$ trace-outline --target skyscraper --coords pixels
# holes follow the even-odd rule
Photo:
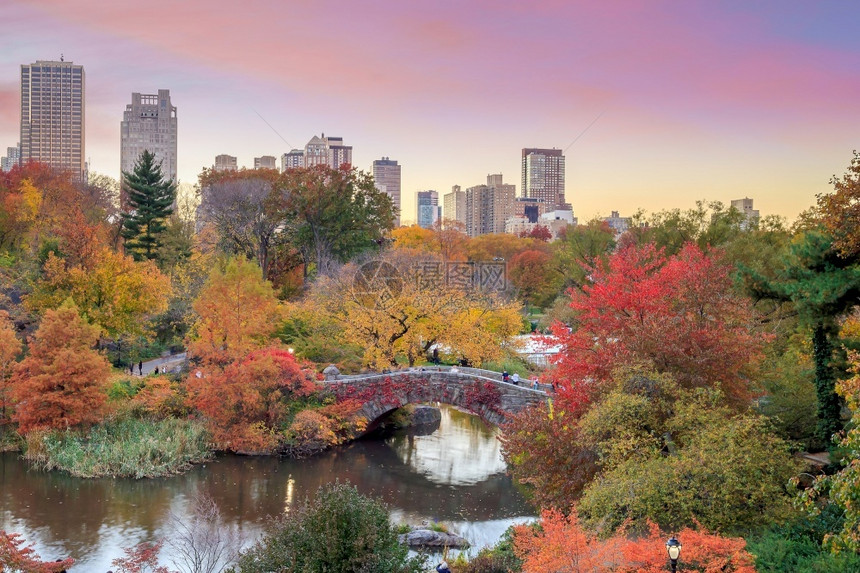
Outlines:
[[[281,172],[294,168],[301,168],[305,166],[305,162],[304,151],[300,149],[294,149],[289,152],[282,155],[281,158]]]
[[[515,193],[515,185],[503,184],[501,174],[487,175],[487,185],[480,185],[469,188],[465,191],[466,215],[466,233],[471,237],[492,233],[504,233],[506,220],[513,216]]]
[[[33,64],[21,65],[21,122],[20,126],[21,162],[36,161],[45,163],[55,169],[69,171],[76,180],[86,180],[85,147],[85,76],[83,66],[64,61],[38,61]]]
[[[443,216],[445,220],[457,221],[466,224],[466,194],[459,185],[454,185],[451,192],[443,196]]]
[[[539,149],[523,148],[522,153],[522,196],[537,199],[548,204],[547,210],[552,210],[558,208],[569,208],[565,198],[565,158],[561,150],[555,149]]]
[[[327,137],[323,134],[320,136],[314,136],[305,147],[304,160],[304,166],[309,167],[320,164],[327,165],[333,169],[338,169],[342,164],[352,165],[352,147],[343,145],[343,137]]]
[[[19,164],[20,158],[20,144],[14,147],[8,147],[7,150],[6,156],[0,158],[0,170],[6,172],[10,171],[14,166]]]
[[[401,193],[401,167],[396,160],[391,160],[387,157],[384,157],[373,162],[372,171],[376,187],[380,191],[388,194],[391,198],[394,205],[396,215],[395,220],[395,227],[400,227]]]
[[[438,204],[438,192],[434,190],[417,191],[417,221],[419,226],[425,228],[432,228],[441,215],[441,210]]]
[[[121,171],[131,173],[144,150],[146,150],[155,155],[155,161],[161,163],[162,173],[166,179],[177,180],[177,108],[172,105],[169,90],[159,90],[157,94],[132,93],[132,101],[126,107],[121,124]]]

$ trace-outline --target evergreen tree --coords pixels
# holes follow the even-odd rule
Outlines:
[[[144,149],[131,174],[123,171],[123,182],[128,195],[127,210],[122,213],[123,222],[121,234],[125,241],[126,251],[133,256],[135,260],[156,259],[161,245],[161,236],[167,228],[167,220],[173,211],[172,207],[176,197],[176,184],[171,180],[165,180],[160,163],[155,164],[155,155]]]
[[[768,299],[792,303],[801,320],[811,329],[818,409],[818,438],[828,445],[833,435],[842,428],[840,398],[835,392],[836,379],[845,375],[844,359],[839,358],[845,352],[839,340],[839,319],[860,303],[860,267],[855,260],[842,257],[836,249],[832,235],[816,230],[810,230],[794,240],[780,270],[775,278],[770,279],[741,265],[741,271],[751,295],[759,299]]]

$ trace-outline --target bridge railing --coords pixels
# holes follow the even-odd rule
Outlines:
[[[481,379],[502,386],[507,386],[546,396],[552,388],[548,385],[540,384],[538,389],[533,389],[526,379],[519,386],[510,382],[504,382],[500,373],[492,371],[474,368],[442,366],[426,366],[397,370],[385,373],[370,373],[350,375],[339,375],[333,378],[326,377],[325,384],[340,384],[363,381],[371,381],[375,379],[383,380],[389,378],[408,376],[408,377],[439,373],[451,376],[461,376],[471,379]]]

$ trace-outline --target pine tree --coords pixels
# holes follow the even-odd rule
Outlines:
[[[136,163],[132,173],[123,172],[123,182],[128,195],[128,203],[122,215],[123,221],[121,234],[125,241],[126,251],[133,256],[135,260],[156,259],[161,245],[161,236],[167,228],[167,220],[173,211],[172,206],[176,197],[176,184],[171,180],[165,180],[160,163],[156,164],[154,155],[145,149]]]

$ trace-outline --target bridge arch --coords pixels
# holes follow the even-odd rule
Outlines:
[[[387,374],[376,374],[340,377],[324,382],[339,398],[352,398],[363,402],[362,414],[368,420],[369,426],[390,411],[410,404],[439,402],[455,406],[474,413],[487,422],[496,425],[504,423],[508,417],[532,404],[546,400],[547,392],[500,381],[501,375],[486,371],[476,372],[474,368],[467,371],[434,368],[404,371]]]

